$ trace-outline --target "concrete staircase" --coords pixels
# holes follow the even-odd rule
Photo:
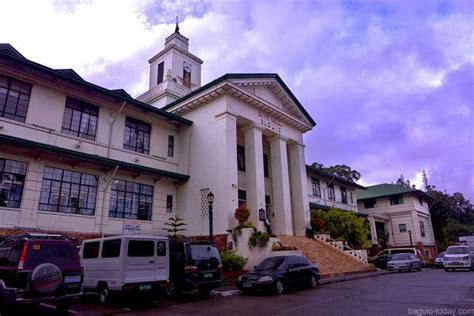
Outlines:
[[[310,260],[308,261],[316,262],[321,272],[321,276],[332,276],[352,272],[364,271],[368,269],[367,264],[360,260],[344,252],[321,240],[317,239],[312,240],[306,237],[292,236],[278,236],[281,242],[288,245],[294,246],[301,250],[305,256]]]

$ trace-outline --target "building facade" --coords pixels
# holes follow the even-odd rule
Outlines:
[[[386,244],[390,247],[421,247],[426,257],[433,258],[436,254],[436,246],[431,219],[429,208],[432,199],[422,191],[395,184],[379,184],[381,185],[368,186],[366,190],[358,190],[357,195],[358,207],[360,211],[368,214],[368,220],[370,225],[371,239],[372,245],[376,247],[379,246],[380,239],[386,235],[388,239]]]
[[[364,187],[359,185],[356,183],[334,175],[325,171],[320,168],[307,165],[307,184],[309,195],[310,209],[328,209],[335,208],[359,213],[357,202],[356,193],[357,189],[365,189]]]
[[[110,90],[88,83],[71,69],[52,69],[28,60],[7,43],[0,46],[0,231],[5,235],[34,230],[75,234],[82,238],[92,235],[135,233],[165,234],[163,223],[172,215],[183,217],[188,224],[186,234],[190,236],[205,236],[209,231],[207,193],[214,192],[214,231],[216,235],[224,235],[237,224],[233,214],[238,205],[245,202],[257,227],[263,231],[262,211],[268,217],[276,234],[289,235],[302,235],[309,224],[309,206],[303,135],[316,124],[277,74],[227,74],[203,86],[200,77],[202,60],[188,52],[188,40],[177,30],[165,40],[165,49],[150,59],[150,89],[135,100],[122,90]]]

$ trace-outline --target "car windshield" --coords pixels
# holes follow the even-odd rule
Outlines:
[[[392,258],[392,260],[410,260],[411,258],[410,254],[403,253],[401,254],[395,254]]]
[[[441,253],[437,256],[437,258],[441,258],[446,254],[443,252]]]
[[[284,257],[275,257],[271,258],[268,258],[261,262],[255,269],[255,271],[259,271],[276,270],[282,264],[285,259]]]
[[[468,254],[469,252],[468,248],[466,247],[448,247],[447,251],[445,252],[448,254]]]
[[[200,244],[193,244],[189,246],[191,258],[194,260],[204,260],[208,259],[215,258],[220,262],[220,258],[219,253],[216,247],[212,245]]]

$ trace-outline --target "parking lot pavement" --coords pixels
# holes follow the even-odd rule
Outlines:
[[[227,315],[260,315],[383,315],[474,315],[474,272],[465,271],[447,272],[441,269],[425,269],[421,272],[406,273],[392,273],[374,277],[324,285],[312,290],[291,291],[281,296],[263,295],[247,296],[213,297],[206,299],[199,298],[197,295],[189,294],[180,299],[160,298],[148,306],[139,305],[128,307],[121,304],[121,300],[115,300],[110,306],[101,306],[97,304],[94,295],[88,295],[84,300],[73,305],[70,311],[71,315]],[[39,310],[32,310],[20,314],[37,315],[56,315],[54,307],[42,305]]]
[[[392,273],[375,277],[325,285],[312,290],[293,291],[281,296],[260,295],[256,296],[234,296],[202,301],[160,307],[150,310],[144,310],[131,313],[123,313],[127,315],[188,315],[270,315],[435,315],[445,315],[454,310],[456,315],[474,315],[474,272],[466,271],[447,272],[443,270],[425,269],[421,272]]]

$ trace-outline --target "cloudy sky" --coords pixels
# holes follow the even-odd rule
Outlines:
[[[173,31],[174,16],[179,14],[181,33],[190,39],[190,51],[204,60],[202,75],[205,83],[227,72],[277,72],[317,122],[317,127],[305,136],[307,162],[319,161],[325,165],[347,164],[361,172],[363,185],[394,181],[402,174],[421,188],[421,171],[426,169],[431,183],[450,193],[460,191],[474,201],[474,1],[431,1],[427,0],[361,1],[301,1],[279,0],[268,1],[204,0],[129,0],[55,0],[15,1],[1,0],[0,5],[0,42],[9,42],[27,58],[54,68],[74,68],[84,79],[109,88],[123,88],[135,97],[147,89],[148,59],[163,48],[164,38]]]

